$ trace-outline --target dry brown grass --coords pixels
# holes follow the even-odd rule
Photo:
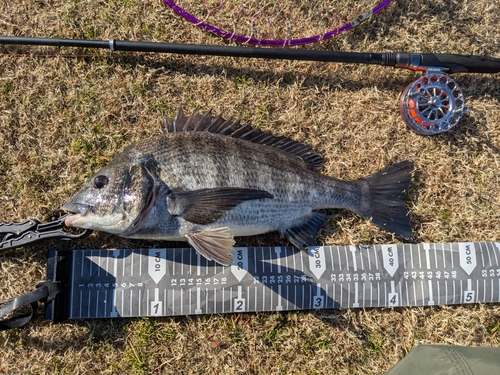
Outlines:
[[[500,83],[496,75],[455,75],[467,98],[471,113],[450,133],[425,138],[409,131],[398,116],[398,95],[419,74],[390,68],[342,64],[123,53],[117,52],[113,62],[106,57],[107,52],[70,50],[60,51],[75,57],[40,57],[39,53],[54,53],[54,48],[0,47],[0,211],[3,222],[33,217],[43,219],[47,213],[60,207],[91,174],[131,141],[158,134],[163,115],[172,116],[181,102],[188,111],[198,107],[235,115],[267,130],[311,144],[327,158],[323,173],[342,178],[358,178],[402,159],[413,159],[417,167],[408,200],[417,241],[500,241]],[[0,374],[92,373],[239,374],[275,373],[316,374],[381,374],[421,342],[485,346],[500,346],[500,308],[496,305],[327,311],[99,321],[75,321],[54,325],[40,318],[24,329],[0,333]],[[500,3],[483,0],[398,0],[367,24],[339,37],[310,46],[315,49],[349,51],[396,51],[483,54],[500,57]],[[226,44],[183,21],[157,0],[78,1],[74,0],[11,0],[0,2],[0,34],[9,35],[107,39],[154,40],[187,43]],[[46,243],[0,255],[1,299],[27,292],[45,277],[46,251],[51,245]],[[319,239],[322,244],[384,243],[394,240],[387,234],[349,212],[332,210],[332,218]],[[73,244],[77,248],[138,246],[143,244],[100,233]],[[241,245],[285,243],[273,234],[238,241]],[[81,52],[99,57],[77,57]]]

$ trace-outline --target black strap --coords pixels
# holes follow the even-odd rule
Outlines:
[[[0,319],[2,319],[9,314],[22,307],[30,305],[30,311],[21,315],[2,320],[0,320],[0,331],[21,327],[28,323],[32,319],[38,308],[38,302],[45,302],[50,301],[55,298],[58,293],[62,290],[60,283],[52,281],[45,281],[36,285],[36,289],[29,293],[0,302]]]

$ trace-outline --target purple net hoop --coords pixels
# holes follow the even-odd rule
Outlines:
[[[379,12],[389,4],[393,0],[383,0],[372,9],[359,16],[354,20],[340,27],[323,34],[311,36],[305,38],[282,40],[268,39],[261,39],[240,35],[223,30],[200,20],[180,7],[173,0],[164,0],[164,3],[185,19],[197,26],[224,38],[234,40],[239,43],[267,46],[283,46],[281,47],[299,45],[317,42],[340,34],[351,29],[372,16]]]

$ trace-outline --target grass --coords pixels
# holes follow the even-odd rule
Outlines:
[[[421,74],[387,67],[329,63],[115,52],[113,61],[105,51],[9,46],[0,46],[0,221],[22,221],[30,217],[42,219],[65,203],[91,175],[130,142],[159,134],[164,115],[172,117],[180,103],[189,112],[196,107],[238,117],[266,130],[310,144],[326,158],[323,173],[343,179],[356,179],[403,159],[415,160],[417,169],[407,198],[416,239],[421,242],[500,241],[500,81],[495,74],[457,74],[454,78],[464,90],[470,112],[453,131],[433,137],[421,137],[406,128],[398,113],[400,92]],[[500,347],[500,308],[496,305],[448,306],[449,307],[314,311],[149,319],[87,320],[66,322],[54,325],[40,318],[25,328],[0,333],[0,374],[25,374],[125,374],[382,374],[419,344],[434,343]],[[398,0],[370,21],[338,37],[306,47],[311,49],[368,52],[399,51],[473,54],[500,57],[500,4],[486,0],[437,0],[421,2]],[[134,40],[160,40],[182,43],[229,44],[192,26],[155,0],[87,1],[9,1],[0,2],[0,34],[7,35]],[[50,242],[0,254],[0,300],[27,292],[45,277],[46,255]],[[320,244],[360,244],[393,242],[393,237],[347,211],[330,210],[330,220],[318,239]],[[77,248],[136,247],[139,243],[100,233],[72,245]],[[237,240],[239,245],[284,244],[275,234]]]

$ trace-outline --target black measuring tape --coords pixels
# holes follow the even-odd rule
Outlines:
[[[361,246],[323,246],[309,247],[307,251],[299,251],[291,247],[254,247],[236,248],[233,265],[223,266],[202,257],[193,249],[139,249],[50,251],[47,269],[47,280],[60,286],[60,292],[46,303],[45,317],[55,322],[71,319],[92,318],[145,317],[247,312],[347,308],[367,308],[444,305],[500,302],[500,243],[492,242],[401,244]]]

